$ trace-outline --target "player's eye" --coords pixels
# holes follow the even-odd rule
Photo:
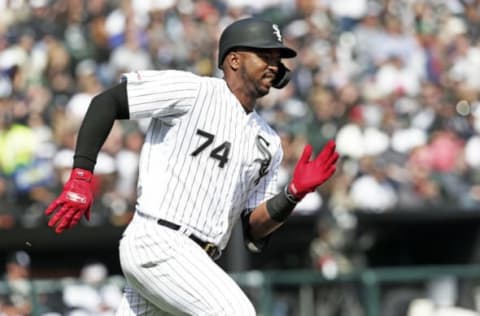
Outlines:
[[[262,53],[258,53],[258,55],[261,59],[268,60],[270,56],[269,55],[269,54],[261,52]]]
[[[269,64],[278,64],[280,61],[280,56],[277,54],[273,52],[258,52],[257,55],[260,58],[265,62]]]

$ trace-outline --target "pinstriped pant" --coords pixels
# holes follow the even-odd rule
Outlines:
[[[135,216],[131,223],[127,228],[121,240],[119,249],[121,266],[128,283],[120,306],[117,312],[116,316],[125,316],[140,315],[144,316],[171,315],[186,315],[245,316],[256,315],[253,306],[241,289],[195,242],[180,232],[159,225],[152,221]]]

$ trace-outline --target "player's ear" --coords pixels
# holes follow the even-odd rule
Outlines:
[[[234,51],[230,51],[226,56],[224,62],[223,67],[225,70],[225,67],[232,68],[230,69],[236,70],[239,68],[240,62],[240,58],[239,54]]]

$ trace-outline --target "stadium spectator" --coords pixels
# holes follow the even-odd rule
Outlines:
[[[5,282],[8,289],[6,296],[0,299],[0,315],[11,316],[24,316],[31,315],[33,307],[33,303],[36,298],[32,284],[30,280],[30,257],[25,251],[16,251],[8,254],[5,266],[5,274],[3,279]]]
[[[63,290],[63,302],[66,308],[65,315],[84,315],[113,316],[120,302],[122,295],[122,286],[114,282],[109,282],[109,274],[105,265],[100,262],[88,262],[81,269],[78,281],[66,285]]]

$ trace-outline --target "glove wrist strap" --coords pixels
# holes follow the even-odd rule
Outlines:
[[[305,196],[297,193],[297,194],[292,193],[296,191],[294,186],[291,182],[290,185],[286,186],[285,185],[284,192],[288,200],[289,199],[293,203],[297,203],[301,201],[303,198]]]
[[[78,168],[74,168],[71,173],[71,174],[70,178],[72,179],[83,180],[81,181],[91,182],[93,175],[90,171],[84,169]]]

